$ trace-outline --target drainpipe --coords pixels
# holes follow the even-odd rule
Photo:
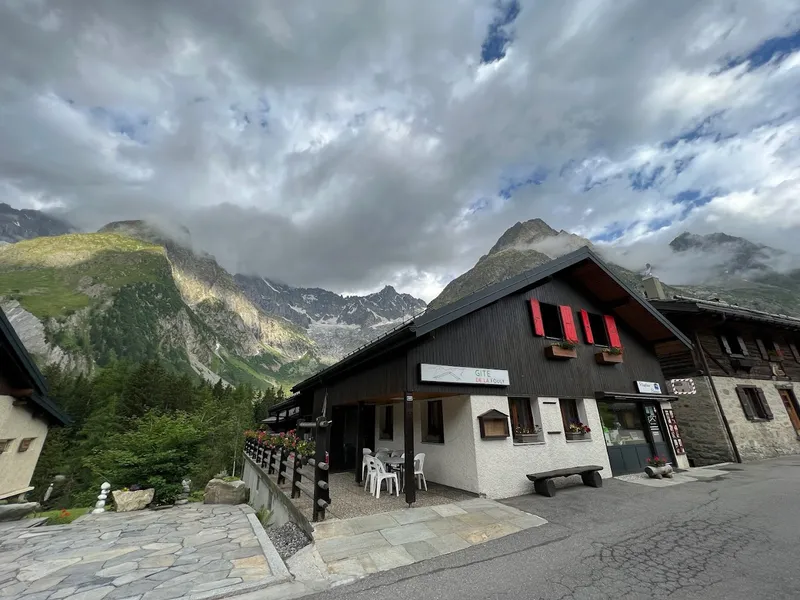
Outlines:
[[[730,443],[734,453],[735,459],[737,463],[743,463],[737,446],[721,403],[720,397],[709,370],[708,362],[703,349],[701,345],[698,333],[695,330],[694,334],[695,344],[698,349],[702,365],[706,376],[710,384],[713,396],[721,416],[728,440]]]

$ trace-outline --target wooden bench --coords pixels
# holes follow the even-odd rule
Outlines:
[[[553,479],[559,477],[566,477],[574,475],[580,475],[584,485],[597,488],[602,487],[602,478],[599,471],[603,470],[603,466],[591,465],[560,469],[527,475],[527,478],[534,483],[534,489],[537,494],[548,497],[553,497],[555,494],[555,487]]]

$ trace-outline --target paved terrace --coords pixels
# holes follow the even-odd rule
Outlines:
[[[206,505],[194,503],[166,510],[88,515],[68,525],[29,528],[23,520],[0,528],[0,599],[27,600],[111,600],[129,598],[140,600],[166,600],[185,597],[194,600],[207,600],[259,589],[289,579],[290,575],[249,506]]]

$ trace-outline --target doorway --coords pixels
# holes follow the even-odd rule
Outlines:
[[[671,461],[671,456],[662,425],[657,405],[651,402],[598,401],[598,409],[603,427],[603,431],[613,475],[641,473],[647,465],[647,460],[655,455],[666,457]]]
[[[797,400],[792,390],[784,388],[779,388],[778,391],[788,415],[797,435],[800,437],[800,410],[798,406]]]

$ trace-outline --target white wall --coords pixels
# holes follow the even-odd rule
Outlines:
[[[31,411],[21,406],[14,406],[14,397],[0,395],[0,440],[7,439],[13,440],[6,451],[0,454],[0,499],[15,496],[30,489],[30,482],[45,440],[48,430],[46,421],[33,417]],[[24,438],[35,438],[26,452],[18,452],[19,443]]]
[[[478,492],[490,498],[503,498],[531,493],[534,485],[526,478],[526,474],[582,465],[599,465],[605,467],[601,474],[605,479],[612,476],[596,403],[594,399],[584,399],[579,408],[581,419],[593,430],[590,438],[584,441],[569,441],[565,438],[558,398],[535,398],[531,401],[538,404],[538,411],[541,418],[543,443],[519,445],[513,443],[512,437],[502,440],[481,440],[477,416],[493,408],[509,415],[508,399],[503,396],[471,396],[471,417],[478,481]],[[547,431],[559,431],[559,434],[548,434]]]
[[[414,400],[414,437],[415,453],[426,453],[424,468],[426,480],[471,492],[478,493],[478,482],[472,421],[473,415],[468,396],[442,398],[444,444],[428,443],[422,442],[421,427],[421,415],[426,409],[427,400]],[[383,447],[393,450],[404,451],[403,408],[402,403],[392,404],[394,411],[394,433],[392,441],[379,439],[379,411],[383,410],[382,406],[376,407],[376,448]]]

